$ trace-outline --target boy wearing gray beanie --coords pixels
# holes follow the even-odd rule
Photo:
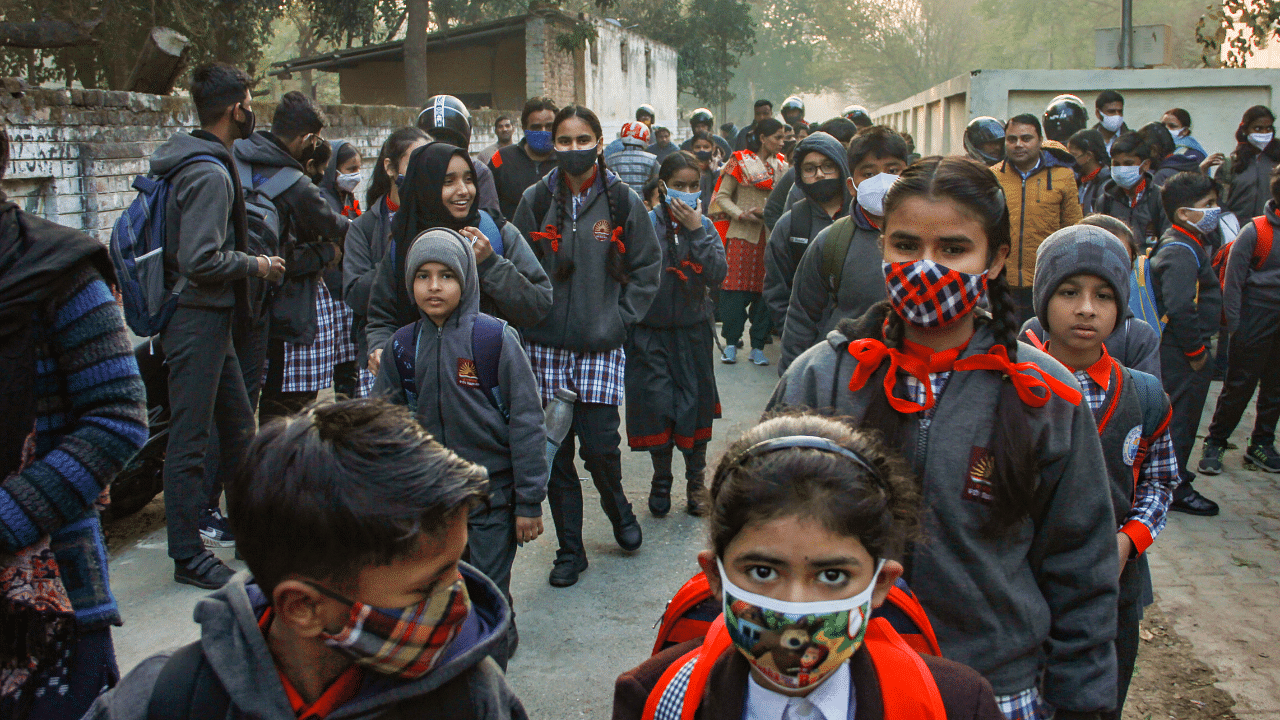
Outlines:
[[[1097,423],[1110,478],[1115,522],[1118,558],[1121,567],[1117,637],[1118,696],[1116,709],[1103,717],[1120,718],[1136,658],[1143,608],[1152,602],[1152,586],[1145,553],[1164,526],[1172,494],[1179,481],[1177,459],[1169,429],[1171,406],[1157,377],[1124,366],[1110,356],[1104,343],[1121,320],[1128,305],[1130,264],[1128,250],[1114,235],[1097,227],[1077,225],[1054,232],[1038,248],[1033,293],[1034,310],[1047,338],[1042,349],[1073,371]],[[1026,341],[1036,342],[1035,334],[1023,334]]]

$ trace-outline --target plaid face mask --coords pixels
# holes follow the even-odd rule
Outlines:
[[[883,267],[889,300],[896,313],[906,322],[920,328],[944,328],[973,309],[987,293],[987,271],[977,274],[961,273],[929,260],[895,263],[884,262]]]
[[[350,606],[350,613],[342,630],[332,635],[325,633],[321,636],[326,645],[349,657],[360,666],[387,675],[409,680],[421,678],[434,668],[470,613],[471,602],[463,580],[459,578],[456,582],[435,592],[421,602],[404,608],[377,608],[350,600],[326,588],[310,583],[317,590],[329,597]]]

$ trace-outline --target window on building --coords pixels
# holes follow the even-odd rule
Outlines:
[[[629,46],[628,41],[624,39],[620,44],[620,57],[621,69],[624,73],[628,72],[628,62]]]

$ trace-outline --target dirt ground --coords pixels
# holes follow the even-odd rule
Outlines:
[[[1124,720],[1164,720],[1171,717],[1180,720],[1235,720],[1236,716],[1230,708],[1236,703],[1227,693],[1214,686],[1215,677],[1211,669],[1196,658],[1191,644],[1175,632],[1157,604],[1148,608],[1142,627],[1140,652],[1125,711]],[[163,497],[158,497],[145,508],[132,516],[107,524],[105,530],[109,552],[113,554],[135,540],[163,527],[164,519]]]

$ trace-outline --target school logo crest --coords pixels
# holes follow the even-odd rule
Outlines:
[[[994,461],[987,448],[975,447],[971,451],[971,458],[962,496],[964,500],[990,505],[994,500],[994,487],[990,480],[994,470]]]
[[[475,388],[479,388],[480,384],[476,366],[473,360],[465,358],[458,358],[457,363],[457,382],[459,386]]]
[[[593,234],[596,240],[603,243],[611,242],[613,226],[609,220],[601,219],[594,224],[593,229]]]
[[[1141,439],[1142,428],[1140,425],[1132,428],[1127,434],[1122,447],[1122,459],[1126,465],[1131,466],[1135,463],[1139,450]]]

